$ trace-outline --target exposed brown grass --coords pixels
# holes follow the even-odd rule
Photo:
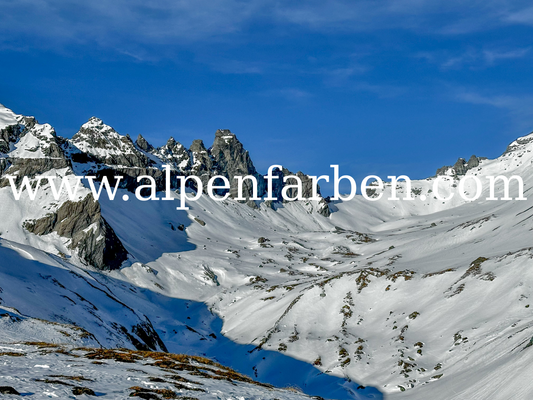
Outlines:
[[[4,356],[21,357],[26,356],[26,354],[21,352],[0,352],[0,356]]]

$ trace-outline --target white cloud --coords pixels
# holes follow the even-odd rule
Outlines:
[[[373,0],[313,0],[289,2],[274,0],[158,0],[149,2],[138,0],[93,0],[86,2],[70,0],[0,0],[0,43],[32,43],[36,46],[58,46],[64,44],[93,42],[103,46],[116,47],[130,45],[169,45],[204,41],[229,40],[258,22],[272,26],[285,25],[326,32],[337,31],[372,31],[392,29],[405,29],[432,35],[437,33],[454,34],[490,29],[504,24],[533,23],[533,8],[522,10],[529,2],[522,0],[511,3],[505,0],[492,0],[476,1],[474,5],[462,0],[385,0],[377,2]]]
[[[515,125],[514,129],[524,132],[531,132],[533,129],[533,95],[488,95],[473,91],[469,91],[461,88],[457,92],[455,97],[457,101],[478,105],[485,105],[500,109],[507,113]]]
[[[336,67],[330,69],[322,68],[316,72],[324,75],[324,82],[327,86],[338,87],[344,87],[350,85],[351,80],[354,76],[361,75],[369,69],[361,65],[352,64],[346,67],[334,68]]]
[[[510,23],[516,23],[529,25],[533,25],[533,7],[530,6],[508,14],[507,16],[506,14],[505,20]]]
[[[260,14],[267,1],[259,0],[248,2],[233,0],[161,0],[149,2],[138,0],[93,0],[89,2],[76,2],[72,0],[0,0],[0,30],[3,34],[2,41],[8,41],[10,37],[29,38],[39,38],[44,42],[60,43],[65,42],[84,42],[93,41],[103,45],[114,45],[126,39],[141,43],[162,44],[171,42],[192,41],[218,37],[240,31],[244,25]]]
[[[290,87],[286,87],[288,88],[274,89],[265,91],[259,94],[265,96],[280,97],[285,99],[289,101],[296,102],[305,100],[314,97],[312,93],[296,88]]]
[[[443,70],[469,68],[476,69],[490,67],[504,61],[523,58],[529,55],[531,47],[526,48],[508,49],[487,49],[479,50],[471,48],[456,55],[450,55],[450,51],[423,52],[417,53],[415,57],[425,60],[430,63],[439,65]]]
[[[529,46],[528,48],[518,49],[505,51],[489,50],[485,50],[483,53],[484,58],[488,64],[494,64],[496,61],[501,60],[516,59],[525,57],[529,52],[531,48]]]

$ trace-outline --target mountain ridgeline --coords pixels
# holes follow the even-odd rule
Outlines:
[[[180,185],[180,177],[197,176],[202,183],[203,191],[207,192],[207,183],[213,176],[223,176],[230,181],[229,196],[234,199],[239,196],[235,176],[254,176],[257,182],[257,196],[261,199],[266,193],[266,183],[264,177],[257,171],[247,150],[230,130],[222,129],[216,131],[213,145],[207,149],[202,140],[194,140],[189,149],[171,137],[164,146],[156,148],[146,141],[140,134],[134,142],[129,135],[122,135],[96,117],[90,118],[71,139],[60,137],[49,124],[39,124],[35,118],[15,114],[10,110],[0,105],[0,189],[10,187],[9,176],[19,186],[27,176],[34,187],[38,176],[96,176],[97,182],[106,177],[113,187],[115,176],[123,176],[118,188],[133,192],[145,181],[137,182],[139,176],[151,176],[154,180],[158,191],[166,190],[166,178],[163,165],[169,165],[171,170],[170,188],[175,191]],[[67,240],[66,248],[58,252],[71,255],[75,253],[83,263],[101,269],[116,269],[128,258],[128,254],[111,226],[102,215],[99,203],[93,199],[88,190],[81,191],[82,195],[77,201],[65,200],[55,202],[47,198],[46,190],[51,188],[45,181],[40,183],[45,197],[40,196],[41,206],[47,212],[38,216],[29,210],[37,208],[27,204],[13,204],[13,208],[20,209],[23,220],[20,235],[24,237],[28,233],[43,237],[54,233]],[[254,209],[260,209],[261,205],[277,210],[285,201],[281,195],[284,185],[296,185],[295,179],[289,179],[283,184],[283,177],[297,175],[302,183],[302,198],[307,199],[312,196],[312,179],[301,172],[295,174],[284,168],[274,172],[273,196],[280,200],[276,202],[250,199],[253,195],[253,185],[250,179],[243,180],[242,201]],[[325,198],[313,203],[313,211],[328,218],[332,212]],[[187,179],[187,186],[193,190],[198,191],[194,179]],[[286,192],[289,196],[296,197],[298,190],[292,187]],[[229,190],[218,190],[218,194],[223,195]],[[5,202],[15,202],[12,198],[6,197]]]
[[[104,176],[111,177],[118,174],[125,177],[121,187],[133,192],[138,185],[137,178],[143,174],[154,178],[158,190],[165,190],[165,182],[162,165],[171,165],[171,188],[177,189],[179,185],[177,177],[197,176],[201,181],[204,192],[207,193],[207,184],[212,177],[222,176],[228,179],[231,185],[228,193],[231,198],[239,197],[235,177],[254,176],[257,182],[257,197],[263,197],[266,193],[266,183],[264,177],[257,171],[249,154],[233,132],[227,129],[216,130],[213,146],[206,148],[202,140],[194,140],[189,149],[171,137],[163,147],[155,148],[140,134],[134,142],[128,135],[124,136],[119,134],[111,127],[105,124],[99,119],[94,117],[84,124],[68,143],[68,150],[72,161],[86,165],[95,164],[84,171],[95,173],[100,180]],[[285,202],[281,195],[284,177],[294,175],[299,177],[302,183],[301,197],[305,199],[312,197],[311,178],[299,171],[296,175],[285,168],[274,172],[279,179],[275,182],[273,189],[273,197]],[[253,195],[253,186],[250,179],[243,181],[243,197],[247,199],[246,203],[253,208],[258,208],[258,203],[250,199]],[[327,218],[331,212],[324,198],[315,210]],[[192,190],[197,190],[194,180],[188,180],[187,184]],[[294,198],[297,194],[297,189],[291,189],[287,193]],[[290,178],[286,183],[292,185],[297,182]],[[271,201],[267,201],[265,205],[274,208]],[[219,190],[219,194],[225,194],[228,190]]]

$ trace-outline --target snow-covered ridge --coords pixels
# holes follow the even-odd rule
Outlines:
[[[105,124],[101,119],[95,117],[91,117],[72,138],[72,142],[80,151],[106,158],[111,155],[116,155],[133,154],[135,150],[133,143],[128,137],[119,134],[110,126]]]
[[[50,146],[56,144],[55,141],[56,133],[50,124],[35,124],[26,134],[22,136],[18,142],[13,145],[13,150],[9,153],[9,157],[30,159],[35,158],[63,158],[58,156],[61,154],[52,154],[49,150]]]
[[[1,104],[0,105],[0,129],[3,129],[8,126],[17,124],[18,122],[18,116],[11,110]]]
[[[533,147],[532,142],[533,144],[533,132],[528,135],[519,138],[512,142],[508,147],[506,153],[510,152],[514,152],[520,150],[524,150],[529,147],[529,151],[531,151]]]
[[[0,107],[0,155],[14,159],[65,159],[61,148],[61,141],[57,136],[52,126],[48,124],[39,124],[34,117],[27,117],[13,113],[12,111],[4,107]]]

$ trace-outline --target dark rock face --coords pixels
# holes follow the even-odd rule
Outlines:
[[[11,125],[4,128],[5,129],[0,129],[0,153],[8,153],[10,150],[10,143],[14,143],[20,135],[23,129],[22,125]]]
[[[512,152],[518,149],[523,146],[533,142],[533,132],[528,135],[520,138],[519,138],[508,146],[504,154],[507,154]]]
[[[244,148],[242,144],[230,130],[224,129],[218,129],[215,134],[215,139],[213,145],[210,150],[211,156],[216,164],[218,175],[222,175],[229,179],[231,187],[230,192],[230,196],[234,198],[239,196],[237,182],[233,179],[237,176],[254,176],[257,181],[257,195],[260,196],[264,193],[266,186],[263,177],[256,171],[248,152]],[[251,180],[243,180],[243,197],[247,198],[251,197],[253,193],[252,184]]]
[[[33,128],[34,128],[37,123],[34,117],[20,117],[17,125],[10,125],[0,130],[0,153],[8,153],[10,150],[10,144],[12,144],[22,137]]]
[[[145,320],[136,325],[131,328],[131,332],[129,332],[127,328],[123,326],[119,328],[128,338],[137,350],[146,351],[156,351],[161,350],[165,352],[168,351],[164,343],[159,336],[148,318],[144,316]]]
[[[313,195],[313,189],[312,180],[309,176],[304,174],[300,170],[295,174],[284,168],[283,171],[283,177],[293,176],[297,176],[300,180],[302,184],[302,190],[301,197],[304,199],[311,198]],[[298,190],[295,188],[291,188],[286,191],[289,198],[295,198],[298,194]],[[296,185],[297,183],[296,179],[292,178],[287,179],[287,184]],[[317,194],[320,195],[320,189],[321,188],[317,187]],[[288,200],[283,199],[284,203]],[[281,201],[281,193],[279,197]]]
[[[37,220],[26,220],[23,225],[26,230],[37,235],[44,235],[55,232],[60,236],[72,239],[68,247],[77,251],[78,256],[88,264],[100,269],[117,269],[127,258],[127,252],[113,230],[101,215],[100,204],[92,199],[92,195],[87,195],[82,201],[78,202],[65,201],[55,213],[51,213]]]
[[[303,172],[299,171],[295,174],[284,168],[283,171],[283,176],[296,176],[300,179],[302,191],[301,196],[304,199],[308,199],[313,197],[313,181],[311,177],[302,173]],[[325,217],[329,217],[332,213],[327,201],[321,197],[320,188],[317,184],[317,195],[322,198],[318,203],[318,207],[316,212]],[[287,190],[287,196],[291,198],[295,198],[298,194],[298,190],[294,187]],[[296,179],[292,178],[287,179],[287,184],[296,185],[297,183]],[[281,199],[281,187],[279,187],[280,193],[278,198]],[[283,199],[283,202],[289,202],[292,200],[287,200]]]
[[[20,393],[12,387],[8,386],[0,386],[0,394],[13,395],[20,395]]]
[[[322,199],[319,203],[319,207],[317,211],[319,214],[327,218],[328,217],[332,214],[331,209],[330,209],[327,201],[325,200],[327,199]]]
[[[205,147],[202,140],[194,140],[189,150],[191,157],[191,166],[190,171],[187,171],[187,175],[193,175],[199,177],[202,182],[205,192],[207,187],[208,182],[211,177],[217,175],[216,171],[214,169],[214,162],[211,156]]]
[[[6,171],[11,165],[11,163],[5,158],[0,158],[0,178],[3,174],[5,170]],[[2,187],[2,183],[0,180],[0,187]]]
[[[79,387],[74,387],[72,390],[73,395],[77,396],[82,395],[92,396],[96,396],[95,392],[92,389],[84,387],[78,386]]]
[[[139,134],[137,139],[136,142],[137,146],[141,149],[147,152],[150,152],[154,150],[153,146],[149,144],[143,136]]]
[[[467,171],[467,163],[464,158],[459,158],[452,168],[454,169],[456,175],[465,175],[465,174]]]
[[[468,171],[469,170],[478,167],[480,163],[481,158],[479,158],[474,155],[472,155],[468,162],[466,166]]]
[[[70,166],[70,162],[64,158],[37,158],[33,159],[19,158],[8,158],[8,160],[4,162],[6,166],[9,166],[4,173],[15,174],[15,182],[18,186],[25,175],[26,176],[31,179],[37,175],[42,174],[52,169],[61,169]],[[2,178],[0,181],[0,188],[2,187],[9,186],[9,182],[7,178]]]

